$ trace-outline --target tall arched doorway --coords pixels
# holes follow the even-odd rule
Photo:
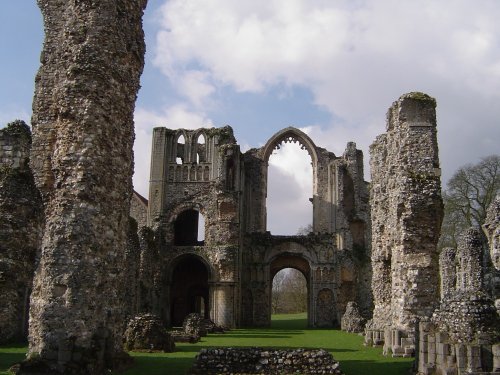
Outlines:
[[[209,295],[209,269],[199,256],[193,255],[186,255],[181,257],[173,266],[170,287],[170,321],[172,326],[180,326],[187,315],[194,312],[202,314],[205,318],[209,318],[209,310],[210,306]]]
[[[293,302],[299,310],[303,309],[298,307],[302,303],[301,299],[305,298],[305,309],[307,313],[307,321],[310,326],[310,266],[309,262],[300,255],[289,253],[284,253],[273,259],[270,265],[271,305],[271,314],[273,311],[273,303],[276,303],[276,297],[274,294],[280,291],[272,289],[273,281],[275,285],[276,283],[275,277],[282,275],[284,271],[291,269],[294,270],[284,277],[297,277],[292,273],[297,270],[299,274],[297,284],[292,287],[298,289],[294,291],[287,291],[285,288],[282,298],[297,298],[297,301]],[[299,295],[304,292],[301,290],[303,281],[305,281],[305,296]],[[284,305],[292,301],[284,301]],[[291,310],[296,310],[294,306]]]

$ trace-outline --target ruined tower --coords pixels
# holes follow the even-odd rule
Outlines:
[[[437,140],[435,100],[427,95],[420,93],[410,93],[402,96],[392,105],[387,114],[387,132],[377,138],[370,148],[372,179],[370,197],[372,220],[372,261],[373,273],[372,288],[375,305],[373,319],[368,325],[366,342],[378,344],[385,341],[385,351],[398,355],[411,355],[414,351],[416,323],[421,318],[431,316],[439,301],[438,255],[437,246],[443,213]]]
[[[180,325],[187,314],[196,311],[210,317],[218,324],[229,327],[236,326],[238,319],[238,286],[241,259],[240,254],[240,151],[230,126],[218,129],[172,130],[164,128],[154,128],[153,139],[148,217],[148,223],[156,232],[159,239],[160,258],[153,261],[162,263],[161,282],[157,291],[158,298],[152,305],[153,310],[170,325]]]
[[[141,19],[147,0],[103,0],[96,2],[64,2],[52,0],[39,0],[45,27],[45,39],[36,84],[33,108],[33,143],[30,162],[44,205],[45,221],[39,266],[36,271],[31,299],[28,360],[21,366],[21,373],[30,372],[35,365],[37,373],[92,374],[106,373],[127,363],[122,346],[124,284],[122,270],[127,239],[129,204],[132,191],[132,174],[133,114],[145,50]]]
[[[43,215],[41,197],[35,186],[32,173],[28,165],[31,142],[31,132],[28,126],[22,121],[15,121],[0,130],[0,295],[2,299],[0,306],[0,343],[25,339],[28,327],[28,319],[29,297],[32,287],[33,276],[41,238],[40,234],[43,221]]]

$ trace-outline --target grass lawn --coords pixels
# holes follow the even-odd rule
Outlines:
[[[362,345],[363,340],[361,336],[347,333],[337,330],[315,329],[306,329],[306,319],[305,314],[274,315],[271,328],[265,329],[235,329],[222,334],[213,334],[203,338],[201,342],[194,344],[176,344],[177,351],[173,353],[131,353],[135,360],[135,366],[123,374],[128,375],[169,375],[184,374],[191,366],[194,357],[202,348],[211,347],[242,347],[255,346],[279,348],[322,348],[331,352],[335,359],[339,361],[343,372],[347,375],[406,375],[412,363],[412,359],[391,358],[382,356],[380,348],[369,348]],[[0,374],[6,374],[5,370],[13,363],[23,359],[26,347],[0,347]]]

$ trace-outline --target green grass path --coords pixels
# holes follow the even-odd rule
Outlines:
[[[412,359],[391,358],[382,356],[380,348],[369,348],[362,345],[363,340],[361,336],[347,333],[337,330],[315,329],[306,329],[306,321],[305,314],[274,315],[271,328],[265,329],[235,329],[222,334],[211,334],[200,342],[195,344],[177,344],[177,351],[173,353],[131,353],[136,362],[133,368],[123,374],[128,375],[170,375],[185,374],[192,364],[194,357],[202,348],[213,347],[244,347],[255,346],[279,348],[322,348],[332,353],[335,359],[339,361],[342,371],[347,375],[406,375],[411,365]],[[23,359],[26,347],[0,347],[0,374],[6,374],[5,370],[13,363]]]

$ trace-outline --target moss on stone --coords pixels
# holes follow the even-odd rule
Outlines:
[[[423,101],[432,103],[435,108],[436,104],[436,100],[427,94],[420,92],[411,92],[402,96],[402,99],[407,98],[415,100]]]
[[[15,137],[19,137],[20,139],[24,139],[31,143],[31,131],[29,127],[24,121],[20,120],[15,120],[11,122],[7,124],[7,125],[3,130],[5,133],[11,136]]]

